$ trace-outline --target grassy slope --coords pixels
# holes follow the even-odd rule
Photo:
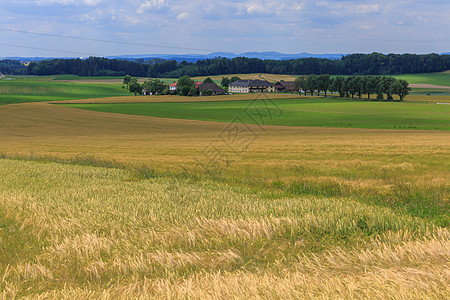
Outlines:
[[[415,74],[411,74],[399,75],[393,76],[399,79],[403,79],[408,81],[411,84],[431,84],[443,86],[450,86],[450,73],[446,72],[441,72],[443,73],[435,73]]]
[[[71,104],[67,106],[97,111],[161,117],[227,122],[232,122],[237,116],[244,122],[253,124],[262,122],[273,125],[306,126],[335,127],[375,128],[384,129],[416,129],[439,130],[450,130],[450,107],[423,103],[395,103],[360,101],[346,101],[340,100],[307,98],[302,100],[297,99],[272,101],[268,99],[253,101],[174,103],[94,104]]]
[[[67,83],[45,80],[37,80],[36,78],[32,78],[31,80],[19,79],[7,81],[3,80],[0,81],[0,102],[5,103],[13,103],[32,102],[77,99],[94,98],[104,97],[121,96],[129,95],[129,93],[123,90],[120,86],[116,86],[97,84],[85,84]]]
[[[286,196],[203,180],[193,180],[174,177],[158,177],[142,180],[138,173],[116,169],[8,160],[0,160],[0,279],[0,297],[11,298],[24,296],[50,298],[132,298],[142,296],[153,298],[200,298],[223,299],[260,296],[289,299],[325,297],[334,298],[339,297],[444,298],[449,292],[448,278],[441,275],[449,270],[450,235],[447,229],[437,228],[423,219],[342,197]]]

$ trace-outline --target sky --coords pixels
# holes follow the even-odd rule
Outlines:
[[[0,57],[18,56],[71,57],[150,54],[182,54],[191,53],[202,54],[214,52],[231,52],[235,53],[273,51],[291,54],[306,52],[318,54],[331,53],[435,53],[450,52],[450,0],[415,1],[411,0],[350,0],[342,1],[246,0],[219,1],[215,0],[59,0],[0,0]]]

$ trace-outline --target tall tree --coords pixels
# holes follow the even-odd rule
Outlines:
[[[190,87],[188,88],[195,86],[195,82],[187,75],[180,77],[177,83],[177,88]]]
[[[303,76],[296,78],[294,82],[294,89],[300,93],[301,93],[301,90],[304,90],[305,77]],[[306,96],[306,92],[305,90],[305,94]]]
[[[140,84],[139,84],[137,79],[133,77],[133,78],[130,79],[129,85],[129,89],[130,93],[134,93],[136,95],[141,95],[142,93],[142,88]]]
[[[234,76],[230,78],[230,83],[236,82],[237,81],[241,79],[241,78],[237,76]]]
[[[333,81],[333,83],[330,88],[331,91],[339,93],[339,97],[344,97],[345,95],[345,87],[344,89],[345,82],[345,78],[341,76],[337,76]]]
[[[127,87],[127,89],[129,89],[129,85],[132,77],[130,75],[126,75],[123,80],[123,85],[124,83]]]
[[[329,89],[330,85],[330,75],[328,74],[321,74],[323,75],[319,75],[317,79],[317,85],[318,91],[324,91],[325,97],[327,97],[327,90]]]
[[[393,82],[390,88],[392,94],[396,94],[398,95],[400,99],[398,100],[403,101],[404,97],[408,95],[411,89],[408,82],[404,80],[395,80],[397,81]]]
[[[376,89],[378,85],[379,81],[379,77],[377,76],[368,76],[366,80],[365,93],[367,93],[368,99],[370,99],[370,95],[376,92]]]
[[[230,83],[231,83],[229,78],[227,77],[222,77],[221,85],[224,87],[228,87]]]

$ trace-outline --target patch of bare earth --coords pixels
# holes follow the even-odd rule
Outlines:
[[[450,86],[445,86],[430,84],[410,84],[409,86],[412,88],[416,88],[433,89],[449,89],[450,91]]]

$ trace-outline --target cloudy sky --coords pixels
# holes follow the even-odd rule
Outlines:
[[[408,0],[330,0],[326,1],[296,0],[233,0],[229,1],[207,0],[36,0],[0,0],[0,56],[102,56],[132,54],[233,52],[240,53],[251,51],[276,51],[286,53],[308,52],[313,53],[368,53],[376,51],[386,53],[438,53],[450,51],[450,0],[426,0],[422,1]]]

